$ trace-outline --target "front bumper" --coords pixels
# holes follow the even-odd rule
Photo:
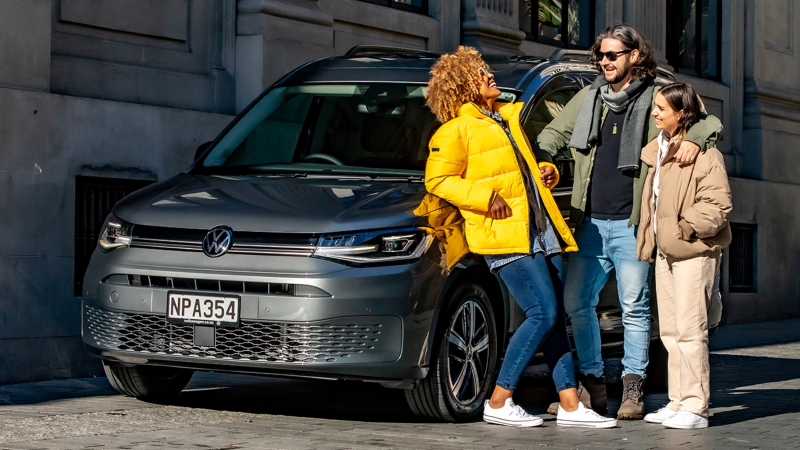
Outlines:
[[[375,381],[391,386],[406,387],[410,381],[426,377],[431,334],[435,318],[435,306],[447,273],[425,257],[409,265],[370,267],[351,267],[315,258],[234,256],[213,260],[202,255],[178,253],[182,267],[169,267],[177,252],[141,249],[120,249],[107,254],[96,252],[86,276],[82,310],[82,329],[84,343],[92,354],[115,363],[161,365],[206,370]],[[179,279],[216,280],[222,293],[239,295],[241,299],[241,325],[236,328],[216,327],[214,347],[195,346],[193,325],[166,323],[167,292],[182,290],[176,286]],[[230,292],[223,289],[241,282],[299,287],[275,293]],[[175,286],[131,285],[129,275],[169,281]],[[209,264],[218,264],[218,270],[210,270]]]

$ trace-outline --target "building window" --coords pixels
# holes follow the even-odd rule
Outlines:
[[[675,72],[697,77],[720,80],[721,54],[722,0],[667,0],[667,41],[666,55],[668,63],[674,68]]]
[[[153,181],[77,176],[76,182],[75,232],[74,287],[74,296],[82,296],[83,278],[91,256],[97,244],[97,239],[104,220],[111,211],[113,207],[120,199],[138,189],[153,183]]]
[[[731,224],[732,234],[732,242],[729,248],[729,292],[756,292],[756,273],[757,226],[749,224]]]
[[[592,44],[595,36],[594,24],[595,14],[595,0],[520,0],[520,29],[526,33],[528,39],[547,44],[570,48],[588,49]]]
[[[427,15],[428,13],[428,0],[360,0],[367,2],[405,11]]]

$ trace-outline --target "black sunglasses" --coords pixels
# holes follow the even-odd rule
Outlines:
[[[605,56],[610,62],[616,61],[618,55],[631,53],[632,50],[628,49],[623,51],[616,52],[612,51],[607,52],[595,51],[594,54],[598,62],[602,61]]]

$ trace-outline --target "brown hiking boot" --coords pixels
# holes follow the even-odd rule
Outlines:
[[[578,383],[578,395],[581,402],[585,407],[593,410],[602,415],[607,414],[607,395],[604,376],[598,378],[593,375],[583,376]],[[547,412],[556,416],[561,402],[552,402],[547,409]]]
[[[620,420],[641,420],[644,415],[643,386],[644,380],[641,376],[634,374],[627,374],[622,378],[623,388],[622,402],[617,417]]]

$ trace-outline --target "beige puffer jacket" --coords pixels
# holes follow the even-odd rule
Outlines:
[[[637,240],[637,256],[640,261],[654,261],[656,246],[662,254],[678,259],[685,259],[709,254],[728,246],[732,238],[729,222],[732,205],[730,189],[722,155],[715,147],[699,154],[694,164],[682,167],[673,160],[679,145],[673,145],[664,158],[659,177],[659,193],[657,215],[657,237],[654,231],[652,198],[655,169],[658,159],[658,139],[654,139],[642,150],[641,159],[650,166],[645,183],[642,199],[640,224]]]

